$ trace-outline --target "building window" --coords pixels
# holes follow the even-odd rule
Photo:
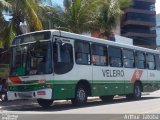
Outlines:
[[[109,62],[111,67],[122,67],[122,57],[121,48],[116,47],[112,47],[110,46],[108,50],[109,56]]]
[[[75,44],[75,60],[77,64],[91,65],[89,64],[91,64],[90,53],[90,44],[88,42],[76,41]]]
[[[125,68],[134,68],[134,52],[133,51],[124,49],[123,52],[123,62],[125,63],[123,63]]]
[[[142,52],[136,52],[135,63],[136,63],[136,67],[140,69],[145,69],[146,68],[145,61],[145,54]]]
[[[105,46],[94,44],[92,44],[92,61],[93,65],[105,66],[108,65],[107,54],[107,47]]]
[[[151,70],[154,70],[156,68],[155,65],[155,59],[153,54],[146,54],[146,58],[147,68]]]

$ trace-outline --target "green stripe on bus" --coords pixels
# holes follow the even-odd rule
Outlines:
[[[47,79],[46,84],[31,84],[13,85],[9,85],[9,90],[12,91],[22,92],[25,91],[34,91],[46,88],[49,83],[52,87],[53,91],[53,99],[69,99],[74,97],[75,95],[75,91],[76,85],[78,81],[76,80],[48,80]],[[119,80],[112,81],[112,80],[107,81],[101,80],[95,80],[92,82],[93,81],[89,81],[91,86],[92,96],[100,96],[109,95],[124,94],[128,94],[133,93],[134,84],[133,84],[129,81],[125,81],[124,83],[124,80],[119,81]],[[160,88],[160,81],[142,81],[144,91],[152,91],[156,90]],[[153,83],[152,85],[151,87],[151,83]]]

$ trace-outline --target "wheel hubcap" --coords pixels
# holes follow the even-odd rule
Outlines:
[[[86,97],[85,91],[82,89],[81,88],[78,92],[77,96],[80,101],[84,101],[85,99],[85,95]]]

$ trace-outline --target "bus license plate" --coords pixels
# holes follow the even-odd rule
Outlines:
[[[32,92],[27,92],[23,93],[18,93],[18,96],[22,98],[32,98]]]

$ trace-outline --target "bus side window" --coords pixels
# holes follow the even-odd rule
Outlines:
[[[92,44],[92,61],[93,65],[105,66],[108,65],[108,60],[107,57],[108,59],[107,47],[102,45]]]
[[[90,44],[87,42],[76,41],[75,44],[75,60],[77,64],[90,65],[91,64],[90,53]]]
[[[156,65],[156,69],[159,70],[160,70],[160,55],[155,55]]]
[[[73,48],[71,44],[65,43],[54,43],[53,48],[53,54],[54,68],[54,72],[57,74],[64,74],[70,71],[73,67]]]
[[[155,62],[155,58],[153,54],[146,54],[146,58],[147,68],[151,70],[154,70],[156,67]]]
[[[145,53],[138,51],[136,51],[135,54],[136,55],[135,58],[135,63],[137,68],[141,69],[145,69],[146,67],[145,57]]]
[[[123,52],[123,60],[124,64],[123,62],[125,68],[134,68],[135,66],[134,62],[135,64],[134,57],[134,52],[131,50],[124,49]]]
[[[115,47],[110,46],[108,50],[109,54],[109,62],[111,67],[122,67],[123,63],[122,65],[122,55],[121,48]]]

